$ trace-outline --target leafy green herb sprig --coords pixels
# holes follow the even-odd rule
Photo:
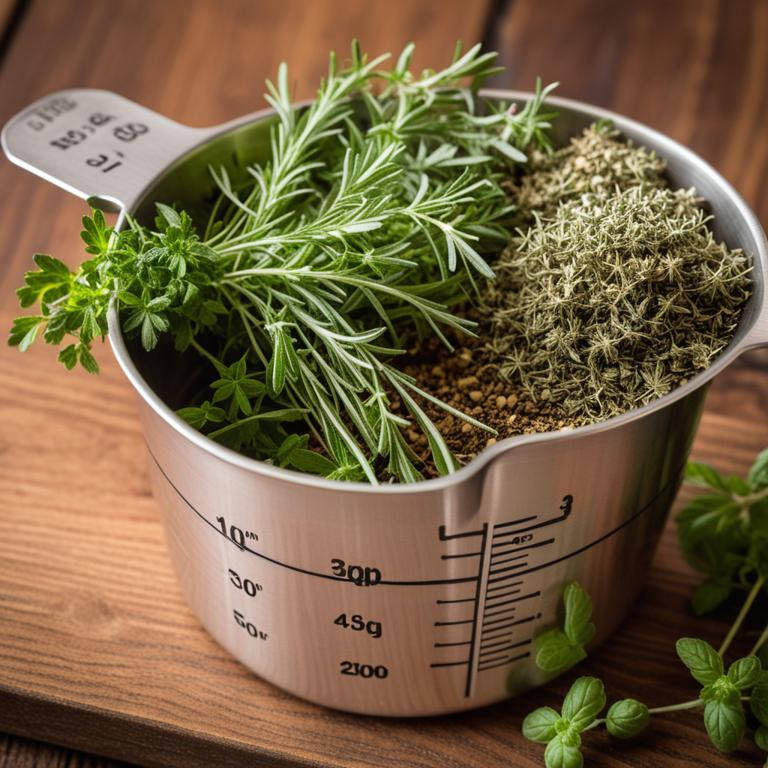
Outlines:
[[[523,721],[523,734],[528,739],[546,745],[544,761],[547,768],[579,768],[584,764],[581,748],[583,734],[602,725],[615,738],[629,739],[643,732],[653,716],[684,710],[701,710],[704,727],[711,743],[724,754],[742,745],[751,713],[754,743],[768,754],[768,625],[762,630],[748,654],[727,664],[724,658],[760,593],[765,600],[768,565],[768,449],[757,457],[746,479],[723,476],[707,465],[689,463],[686,474],[689,481],[709,489],[713,493],[693,499],[678,515],[680,544],[689,562],[708,576],[693,595],[693,608],[698,615],[714,609],[736,590],[746,594],[741,608],[718,650],[701,638],[683,637],[676,642],[676,653],[700,687],[697,698],[652,708],[632,697],[614,702],[602,717],[607,701],[604,683],[595,677],[578,677],[566,695],[560,711],[545,706],[532,711]],[[563,589],[564,615],[561,628],[552,629],[537,637],[536,663],[545,673],[558,674],[587,656],[579,639],[592,637],[591,602],[583,588],[572,582]]]
[[[207,222],[196,223],[185,213],[160,203],[154,228],[131,221],[118,233],[109,228],[99,210],[84,219],[83,239],[91,258],[74,271],[53,257],[39,254],[18,293],[22,307],[40,306],[38,314],[17,318],[9,342],[26,350],[39,334],[50,344],[69,342],[58,355],[65,366],[97,371],[91,343],[106,334],[109,303],[118,304],[123,331],[150,351],[164,334],[171,336],[177,350],[193,349],[211,374],[210,394],[178,411],[184,419],[214,439],[251,456],[340,479],[376,481],[383,474],[406,482],[421,479],[417,460],[401,432],[413,422],[428,439],[435,468],[445,475],[457,466],[442,436],[418,402],[426,400],[479,427],[483,425],[419,387],[392,362],[404,351],[403,334],[433,333],[449,345],[446,328],[471,333],[473,325],[450,309],[493,275],[487,260],[508,241],[513,214],[501,184],[530,145],[545,146],[549,117],[541,108],[549,88],[539,88],[531,102],[518,111],[503,104],[482,108],[476,92],[483,79],[496,72],[493,53],[481,53],[479,44],[463,54],[458,45],[452,63],[442,71],[410,72],[413,44],[406,47],[391,70],[379,69],[385,57],[369,60],[354,43],[350,65],[341,68],[332,53],[328,73],[311,105],[303,109],[293,107],[285,64],[266,96],[276,112],[269,162],[247,168],[245,181],[220,167],[210,170],[220,193]],[[409,419],[398,414],[397,404],[402,402]]]

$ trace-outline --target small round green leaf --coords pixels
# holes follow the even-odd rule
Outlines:
[[[563,592],[563,599],[565,610],[564,631],[571,643],[577,645],[583,645],[590,641],[594,633],[594,628],[590,621],[592,613],[592,602],[590,596],[576,581],[568,583]]]
[[[562,716],[571,723],[576,730],[580,732],[590,725],[606,705],[606,696],[602,681],[593,677],[579,677],[572,685],[564,700],[562,710]]]
[[[757,457],[748,474],[748,480],[752,489],[756,491],[768,486],[768,449],[764,449]]]
[[[688,668],[694,678],[703,685],[711,684],[724,674],[723,663],[722,659],[712,646],[699,638],[680,638],[676,644],[676,650],[681,660]]]
[[[752,689],[750,697],[750,707],[752,712],[761,724],[768,727],[768,682],[760,682]]]
[[[761,725],[756,729],[755,736],[755,742],[758,747],[762,750],[768,752],[768,726]]]
[[[741,690],[752,687],[759,681],[762,669],[760,661],[755,655],[749,655],[738,660],[732,663],[728,669],[727,676],[731,683]]]
[[[617,701],[609,708],[606,717],[606,727],[609,733],[615,737],[625,739],[634,737],[645,729],[650,719],[648,707],[640,701],[630,698]]]
[[[700,616],[708,613],[714,610],[728,598],[732,590],[732,586],[728,580],[707,579],[699,585],[695,590],[692,599],[692,604],[694,612]]]
[[[553,739],[557,733],[556,729],[556,725],[561,719],[559,714],[553,709],[549,707],[541,707],[529,713],[523,721],[522,730],[524,737],[532,741],[539,743],[547,743]]]
[[[711,741],[720,751],[726,753],[735,750],[741,742],[745,731],[745,718],[740,702],[736,705],[714,699],[707,702],[704,712],[704,724]]]
[[[582,768],[583,764],[583,757],[578,744],[568,743],[573,740],[566,737],[567,733],[559,733],[547,745],[544,756],[546,768]]]
[[[586,657],[585,651],[579,646],[574,646],[562,630],[554,629],[546,632],[536,638],[537,651],[535,661],[538,668],[550,674],[558,674],[568,669]]]

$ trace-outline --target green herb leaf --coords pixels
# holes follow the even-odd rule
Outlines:
[[[577,731],[581,731],[592,723],[605,706],[606,698],[603,682],[593,677],[580,677],[573,683],[564,700],[561,712],[563,718],[567,720]]]
[[[729,579],[710,578],[698,585],[694,592],[692,599],[692,605],[695,613],[700,616],[710,612],[714,610],[728,598],[732,592],[732,585]]]
[[[695,638],[680,638],[676,644],[676,650],[679,657],[689,670],[694,678],[703,685],[714,683],[724,672],[722,659],[712,646],[702,640]]]
[[[763,726],[768,726],[768,680],[759,683],[752,689],[750,697],[750,706],[751,710],[754,715]]]
[[[726,493],[730,492],[728,481],[720,475],[717,471],[705,464],[694,462],[690,462],[686,465],[685,474],[685,478],[688,482],[707,487],[713,488]]]
[[[560,674],[588,656],[582,646],[573,645],[568,637],[562,630],[555,628],[538,635],[535,641],[537,650],[535,658],[536,665],[543,671],[553,675]]]
[[[753,491],[758,491],[768,486],[768,449],[764,449],[757,457],[749,471],[748,476],[748,481]]]
[[[547,745],[544,756],[546,768],[581,768],[583,765],[583,756],[579,748],[580,740],[577,734],[566,732],[556,734],[556,735]]]
[[[617,701],[610,707],[606,715],[606,727],[610,734],[618,738],[627,739],[636,736],[646,728],[650,719],[648,707],[640,701],[631,698]]]
[[[524,737],[532,741],[543,744],[547,743],[553,739],[557,732],[556,725],[561,719],[560,715],[553,709],[549,707],[541,707],[528,714],[523,722],[522,729]]]
[[[588,594],[578,583],[574,581],[566,585],[563,595],[565,609],[564,632],[573,645],[585,645],[594,637],[595,627],[590,621],[592,613],[592,601]]]
[[[743,711],[740,702],[736,705],[713,699],[706,703],[704,713],[704,722],[707,733],[713,744],[722,752],[730,752],[736,749],[742,741],[745,730],[745,720]]]
[[[756,730],[755,735],[755,742],[758,747],[762,750],[768,752],[768,726],[764,725],[760,725]]]
[[[85,249],[86,253],[97,255],[107,255],[109,244],[113,229],[107,225],[104,216],[101,210],[95,209],[92,213],[92,217],[84,216],[82,220],[83,229],[79,235],[86,245]]]
[[[732,663],[727,672],[727,678],[737,689],[742,690],[749,688],[756,684],[759,680],[761,676],[761,664],[759,659],[755,655],[750,655],[742,658]]]
[[[22,352],[27,350],[35,340],[41,325],[46,319],[42,316],[23,316],[15,319],[9,337],[8,342],[9,346],[18,346]]]

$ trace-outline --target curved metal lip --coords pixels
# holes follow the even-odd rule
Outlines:
[[[331,492],[402,495],[445,492],[466,482],[487,468],[496,457],[515,448],[536,444],[573,441],[621,427],[662,409],[696,391],[714,377],[750,346],[747,342],[748,333],[762,314],[759,310],[752,325],[742,332],[743,338],[732,342],[710,367],[693,377],[684,385],[648,404],[603,421],[576,428],[506,438],[484,450],[474,459],[453,474],[412,483],[388,483],[377,485],[359,482],[337,481],[278,467],[240,454],[213,441],[186,423],[155,394],[138,371],[126,347],[118,320],[118,313],[114,305],[110,308],[108,320],[110,343],[114,354],[125,375],[146,403],[175,431],[201,449],[225,462],[266,478]],[[553,96],[545,101],[546,105],[581,112],[596,119],[610,120],[621,130],[629,129],[637,136],[647,136],[654,144],[663,146],[662,156],[675,155],[687,163],[699,165],[731,198],[758,245],[757,253],[751,255],[754,262],[761,261],[764,273],[768,267],[768,240],[756,217],[744,200],[727,180],[698,155],[664,134],[641,123],[613,112],[580,101]],[[272,115],[274,110],[264,109],[212,128],[200,143],[172,162],[148,182],[141,194],[129,205],[132,211],[154,183],[202,145],[230,131]],[[487,88],[480,93],[489,98],[513,100],[528,100],[534,95],[530,92]],[[128,208],[122,210],[117,226],[121,225]]]

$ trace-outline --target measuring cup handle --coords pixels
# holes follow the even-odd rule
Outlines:
[[[112,92],[93,89],[70,89],[54,93],[39,100],[17,114],[4,127],[0,139],[4,152],[11,161],[86,200],[92,205],[107,210],[131,209],[154,178],[177,158],[210,136],[211,130],[184,126]]]

